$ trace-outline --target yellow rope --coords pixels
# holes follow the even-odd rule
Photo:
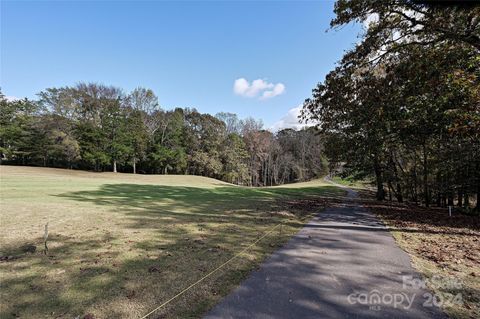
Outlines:
[[[281,223],[280,223],[275,226],[271,228],[271,230],[266,233],[250,245],[241,251],[225,262],[195,282],[177,294],[160,305],[147,314],[140,318],[140,319],[144,319],[146,318],[155,312],[183,294],[190,289],[210,276],[222,268],[236,258],[252,247],[265,237],[274,231],[277,227],[281,225]]]

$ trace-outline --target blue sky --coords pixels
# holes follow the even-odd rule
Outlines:
[[[6,96],[35,98],[35,94],[45,88],[72,85],[80,81],[90,81],[118,86],[128,91],[139,86],[150,88],[155,91],[163,108],[194,107],[200,111],[214,114],[221,111],[237,113],[241,117],[252,116],[263,120],[266,127],[290,126],[298,105],[311,94],[311,90],[335,65],[345,51],[353,46],[360,31],[359,25],[344,26],[341,30],[326,31],[333,16],[333,1],[171,1],[1,1],[1,89]]]

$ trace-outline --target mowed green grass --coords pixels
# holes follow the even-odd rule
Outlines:
[[[198,317],[223,297],[267,256],[300,228],[311,213],[319,212],[321,205],[295,205],[298,199],[313,199],[317,202],[324,196],[335,196],[341,194],[341,190],[318,181],[266,188],[250,188],[235,186],[213,179],[194,176],[164,176],[100,173],[44,168],[0,166],[1,190],[0,256],[14,256],[12,260],[0,261],[1,286],[0,291],[0,318],[80,318],[90,313],[96,318],[139,318],[196,281],[249,245],[280,222],[284,224],[225,267],[153,314],[150,318],[175,318]],[[43,241],[44,225],[49,222],[49,253],[43,254]],[[22,253],[18,248],[28,243],[38,246],[36,253]]]

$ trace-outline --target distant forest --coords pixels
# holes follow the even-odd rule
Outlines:
[[[40,92],[36,101],[26,99],[9,101],[0,93],[1,114],[0,121],[0,147],[2,155],[2,164],[29,165],[90,170],[152,174],[191,174],[212,177],[240,185],[260,186],[275,185],[306,180],[325,175],[328,170],[321,136],[312,128],[298,131],[287,129],[274,133],[263,129],[263,123],[252,118],[241,120],[233,113],[220,113],[215,116],[199,113],[194,109],[182,108],[166,111],[159,106],[158,99],[152,90],[139,87],[127,95],[119,88],[93,83],[80,83],[73,87],[50,88]]]

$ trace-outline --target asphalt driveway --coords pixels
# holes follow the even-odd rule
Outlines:
[[[262,264],[259,270],[252,273],[245,281],[203,317],[207,319],[244,318],[437,318],[446,318],[440,310],[432,305],[429,292],[412,284],[412,278],[422,278],[411,266],[409,256],[397,246],[392,236],[381,222],[371,213],[354,201],[357,194],[349,189],[348,194],[344,201],[320,213],[283,247],[277,251]]]

